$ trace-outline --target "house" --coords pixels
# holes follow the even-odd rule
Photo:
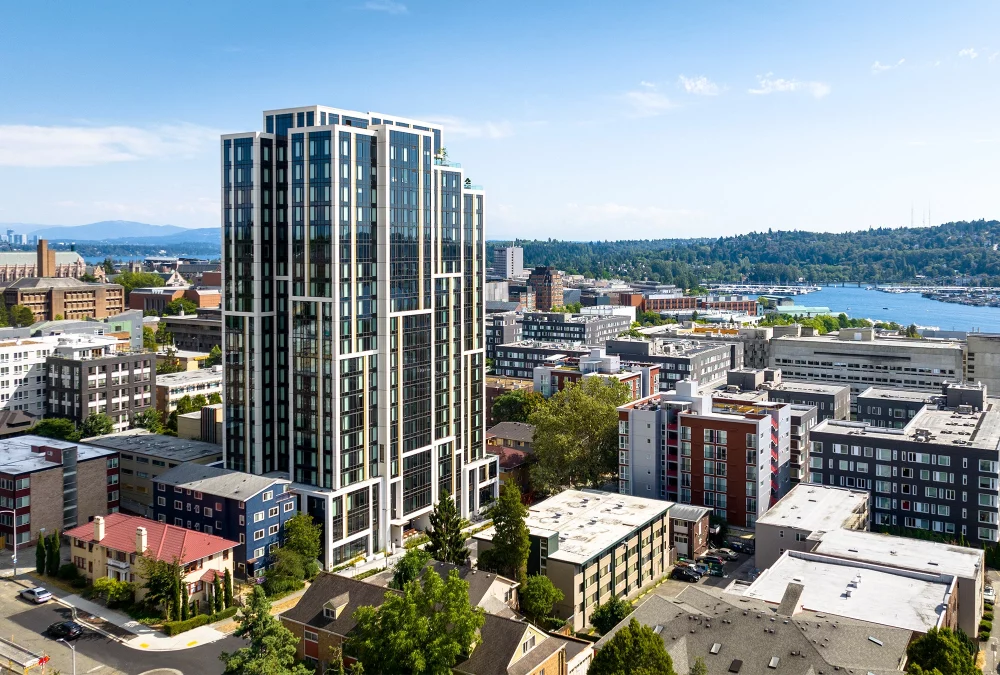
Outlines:
[[[487,613],[485,623],[481,631],[481,640],[469,657],[455,666],[454,672],[482,675],[584,675],[591,659],[592,651],[588,642],[549,634],[526,622]],[[324,572],[317,576],[296,606],[280,615],[279,619],[299,640],[297,657],[318,668],[318,672],[325,673],[331,648],[341,645],[355,627],[354,612],[361,606],[381,606],[387,593],[398,593],[374,584]]]
[[[233,571],[233,550],[238,544],[220,537],[121,513],[114,513],[105,517],[97,516],[92,522],[65,531],[63,535],[70,540],[72,562],[89,582],[105,577],[137,584],[136,599],[141,600],[146,594],[143,584],[142,569],[138,562],[141,556],[182,565],[182,581],[187,584],[189,598],[199,604],[211,600],[211,586],[216,576]]]
[[[499,457],[499,473],[501,483],[511,480],[516,483],[523,494],[531,493],[529,470],[534,459],[532,444],[534,426],[526,423],[516,422],[501,422],[488,429],[486,436],[486,451]]]
[[[696,558],[706,552],[709,546],[709,539],[710,517],[713,511],[711,507],[677,504],[667,512],[671,520],[670,530],[672,538],[672,545],[678,557]]]
[[[460,578],[469,584],[469,597],[471,605],[483,608],[487,613],[517,619],[518,599],[517,589],[520,583],[497,574],[481,571],[469,566],[458,566],[453,564],[432,560],[427,563],[445,580],[452,569],[458,570]],[[369,583],[388,588],[394,572],[390,569],[366,579]]]
[[[239,543],[234,552],[235,571],[240,577],[261,575],[269,562],[269,553],[279,546],[284,534],[284,523],[298,513],[296,495],[287,491],[289,480],[254,475],[224,468],[184,462],[153,479],[155,499],[153,511],[157,521],[220,536]]]

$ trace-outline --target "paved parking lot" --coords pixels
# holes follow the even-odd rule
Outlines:
[[[662,583],[655,591],[659,596],[671,598],[675,597],[686,588],[696,583],[714,587],[724,587],[729,585],[734,579],[749,580],[754,567],[754,556],[741,553],[736,561],[727,562],[724,566],[725,577],[717,577],[705,575],[697,582],[682,581],[669,578]]]

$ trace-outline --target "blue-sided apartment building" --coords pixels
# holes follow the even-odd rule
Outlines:
[[[194,464],[182,464],[154,478],[154,516],[156,520],[240,542],[234,552],[236,576],[244,577],[261,575],[270,562],[270,553],[281,545],[284,523],[297,514],[297,495],[288,491],[290,483],[287,479],[259,476],[223,468]]]

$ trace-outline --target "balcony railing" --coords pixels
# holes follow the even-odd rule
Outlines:
[[[456,162],[440,157],[434,157],[434,165],[438,166],[442,166],[454,168],[462,168],[461,163]]]

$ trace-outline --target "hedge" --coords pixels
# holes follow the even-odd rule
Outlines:
[[[420,535],[418,536],[413,536],[404,543],[405,550],[410,550],[430,541],[430,537],[427,535]]]
[[[979,625],[980,632],[991,632],[992,628],[992,622],[990,621],[982,620]]]
[[[988,641],[990,638],[990,632],[988,631],[980,631],[978,637],[980,641]]]
[[[232,606],[215,614],[210,615],[204,614],[195,616],[187,620],[183,621],[167,622],[163,624],[163,631],[169,636],[173,636],[192,629],[198,627],[226,619],[235,615],[239,609],[235,606]]]

